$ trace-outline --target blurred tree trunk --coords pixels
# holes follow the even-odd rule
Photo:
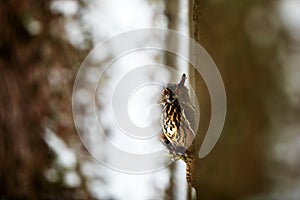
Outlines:
[[[264,12],[268,13],[268,0],[253,1],[253,0],[224,1],[194,0],[190,12],[191,36],[205,48],[214,60],[220,71],[225,85],[227,96],[227,114],[224,128],[221,137],[212,151],[203,159],[194,159],[192,167],[192,185],[196,190],[197,198],[202,200],[227,199],[240,199],[257,195],[266,190],[269,182],[265,171],[266,165],[267,142],[266,137],[269,120],[267,113],[268,101],[272,93],[279,92],[278,87],[275,83],[276,69],[279,65],[276,59],[276,49],[274,44],[268,45],[254,45],[249,38],[254,30],[247,30],[246,24],[250,12],[260,7]],[[210,102],[207,89],[201,77],[196,71],[191,71],[194,76],[197,96],[201,112],[201,122],[194,145],[195,156],[198,153],[210,120]],[[267,26],[268,22],[263,16],[259,23]]]
[[[8,198],[22,198],[35,199],[43,195],[45,189],[44,172],[45,168],[48,164],[50,154],[42,136],[43,132],[42,121],[49,110],[48,101],[49,90],[48,90],[45,66],[39,64],[43,56],[38,41],[33,39],[24,26],[22,9],[26,9],[27,3],[20,4],[14,3],[9,3],[5,1],[0,3],[1,23],[2,24],[0,48],[0,67],[1,71],[0,78],[1,95],[0,112],[0,127],[1,131],[0,138],[0,158],[1,162],[0,169],[0,191],[1,197]],[[43,2],[38,4],[39,9],[44,10],[45,8]]]
[[[178,22],[179,14],[178,16],[179,8],[179,1],[177,0],[165,0],[165,11],[164,13],[167,18],[168,22],[168,29],[178,31]],[[165,64],[173,68],[176,68],[176,58],[173,54],[166,52],[164,57],[165,59]],[[166,37],[166,45],[169,46],[171,45],[174,46],[174,44],[170,44],[171,42],[175,42],[170,40],[170,37]],[[175,44],[175,47],[178,47],[178,44]],[[175,81],[177,81],[176,79]]]
[[[49,165],[52,159],[52,154],[49,149],[44,140],[44,133],[45,129],[44,124],[47,117],[51,117],[50,112],[50,88],[48,82],[50,68],[63,65],[69,66],[71,62],[70,55],[75,52],[67,43],[59,38],[58,33],[61,33],[60,24],[56,23],[55,30],[51,29],[53,21],[60,16],[52,14],[50,10],[48,1],[18,1],[1,1],[0,6],[0,22],[1,26],[0,37],[0,151],[0,199],[55,199],[59,198],[68,199],[72,199],[74,195],[73,191],[64,187],[62,183],[52,184],[45,179],[45,171]],[[60,104],[65,103],[61,101]]]

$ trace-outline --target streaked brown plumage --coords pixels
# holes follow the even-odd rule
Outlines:
[[[191,123],[193,123],[194,117],[194,109],[191,103],[187,88],[184,84],[187,76],[183,73],[181,81],[177,84],[169,84],[163,89],[160,104],[161,102],[162,110],[161,121],[162,129],[161,140],[168,149],[174,160],[182,159],[187,165],[187,180],[190,184],[190,163],[193,156],[189,148],[192,143],[195,136],[194,130],[192,128]]]

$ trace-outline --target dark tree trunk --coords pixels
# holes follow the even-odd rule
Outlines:
[[[72,190],[65,188],[62,183],[52,184],[45,179],[45,171],[49,166],[52,159],[52,153],[49,149],[44,140],[45,125],[45,120],[51,116],[50,101],[51,92],[48,82],[50,68],[54,66],[70,66],[70,56],[75,52],[68,43],[62,40],[59,36],[54,33],[50,22],[61,16],[52,14],[49,8],[50,1],[26,1],[19,0],[15,1],[1,1],[0,6],[0,22],[1,26],[0,37],[0,147],[0,199],[55,199],[59,198],[72,199],[74,195]],[[30,29],[30,23],[36,23],[36,30]],[[60,26],[56,24],[56,31],[61,32]],[[60,105],[67,103],[60,98]]]
[[[191,33],[192,37],[204,47],[215,61],[221,73],[225,85],[227,96],[227,115],[223,132],[218,142],[209,155],[202,159],[194,159],[193,166],[192,185],[196,190],[198,199],[223,199],[239,199],[257,195],[265,190],[269,182],[265,170],[266,165],[267,131],[269,120],[267,113],[269,94],[276,92],[280,93],[279,88],[275,81],[275,69],[279,65],[276,59],[276,49],[274,45],[263,47],[254,45],[250,40],[249,36],[252,32],[247,32],[246,25],[250,11],[259,6],[263,8],[268,12],[268,0],[258,1],[247,0],[243,1],[223,1],[195,0],[191,6],[190,15]],[[197,71],[191,71],[195,78],[195,85],[201,111],[201,119],[200,126],[195,143],[194,154],[198,155],[210,118],[210,102],[206,87]]]

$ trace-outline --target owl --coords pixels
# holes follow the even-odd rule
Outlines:
[[[193,156],[189,148],[192,143],[195,136],[195,133],[192,127],[194,126],[194,120],[195,110],[191,102],[187,87],[184,85],[187,75],[183,74],[181,79],[178,84],[168,84],[163,88],[161,96],[160,102],[162,109],[161,120],[162,132],[160,138],[162,142],[167,148],[173,159],[174,160],[178,160],[180,159],[187,163],[187,179],[190,183],[190,177],[188,169]]]

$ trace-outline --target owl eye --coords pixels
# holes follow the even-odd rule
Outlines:
[[[163,91],[163,95],[167,95],[169,93],[167,89],[164,89]]]

